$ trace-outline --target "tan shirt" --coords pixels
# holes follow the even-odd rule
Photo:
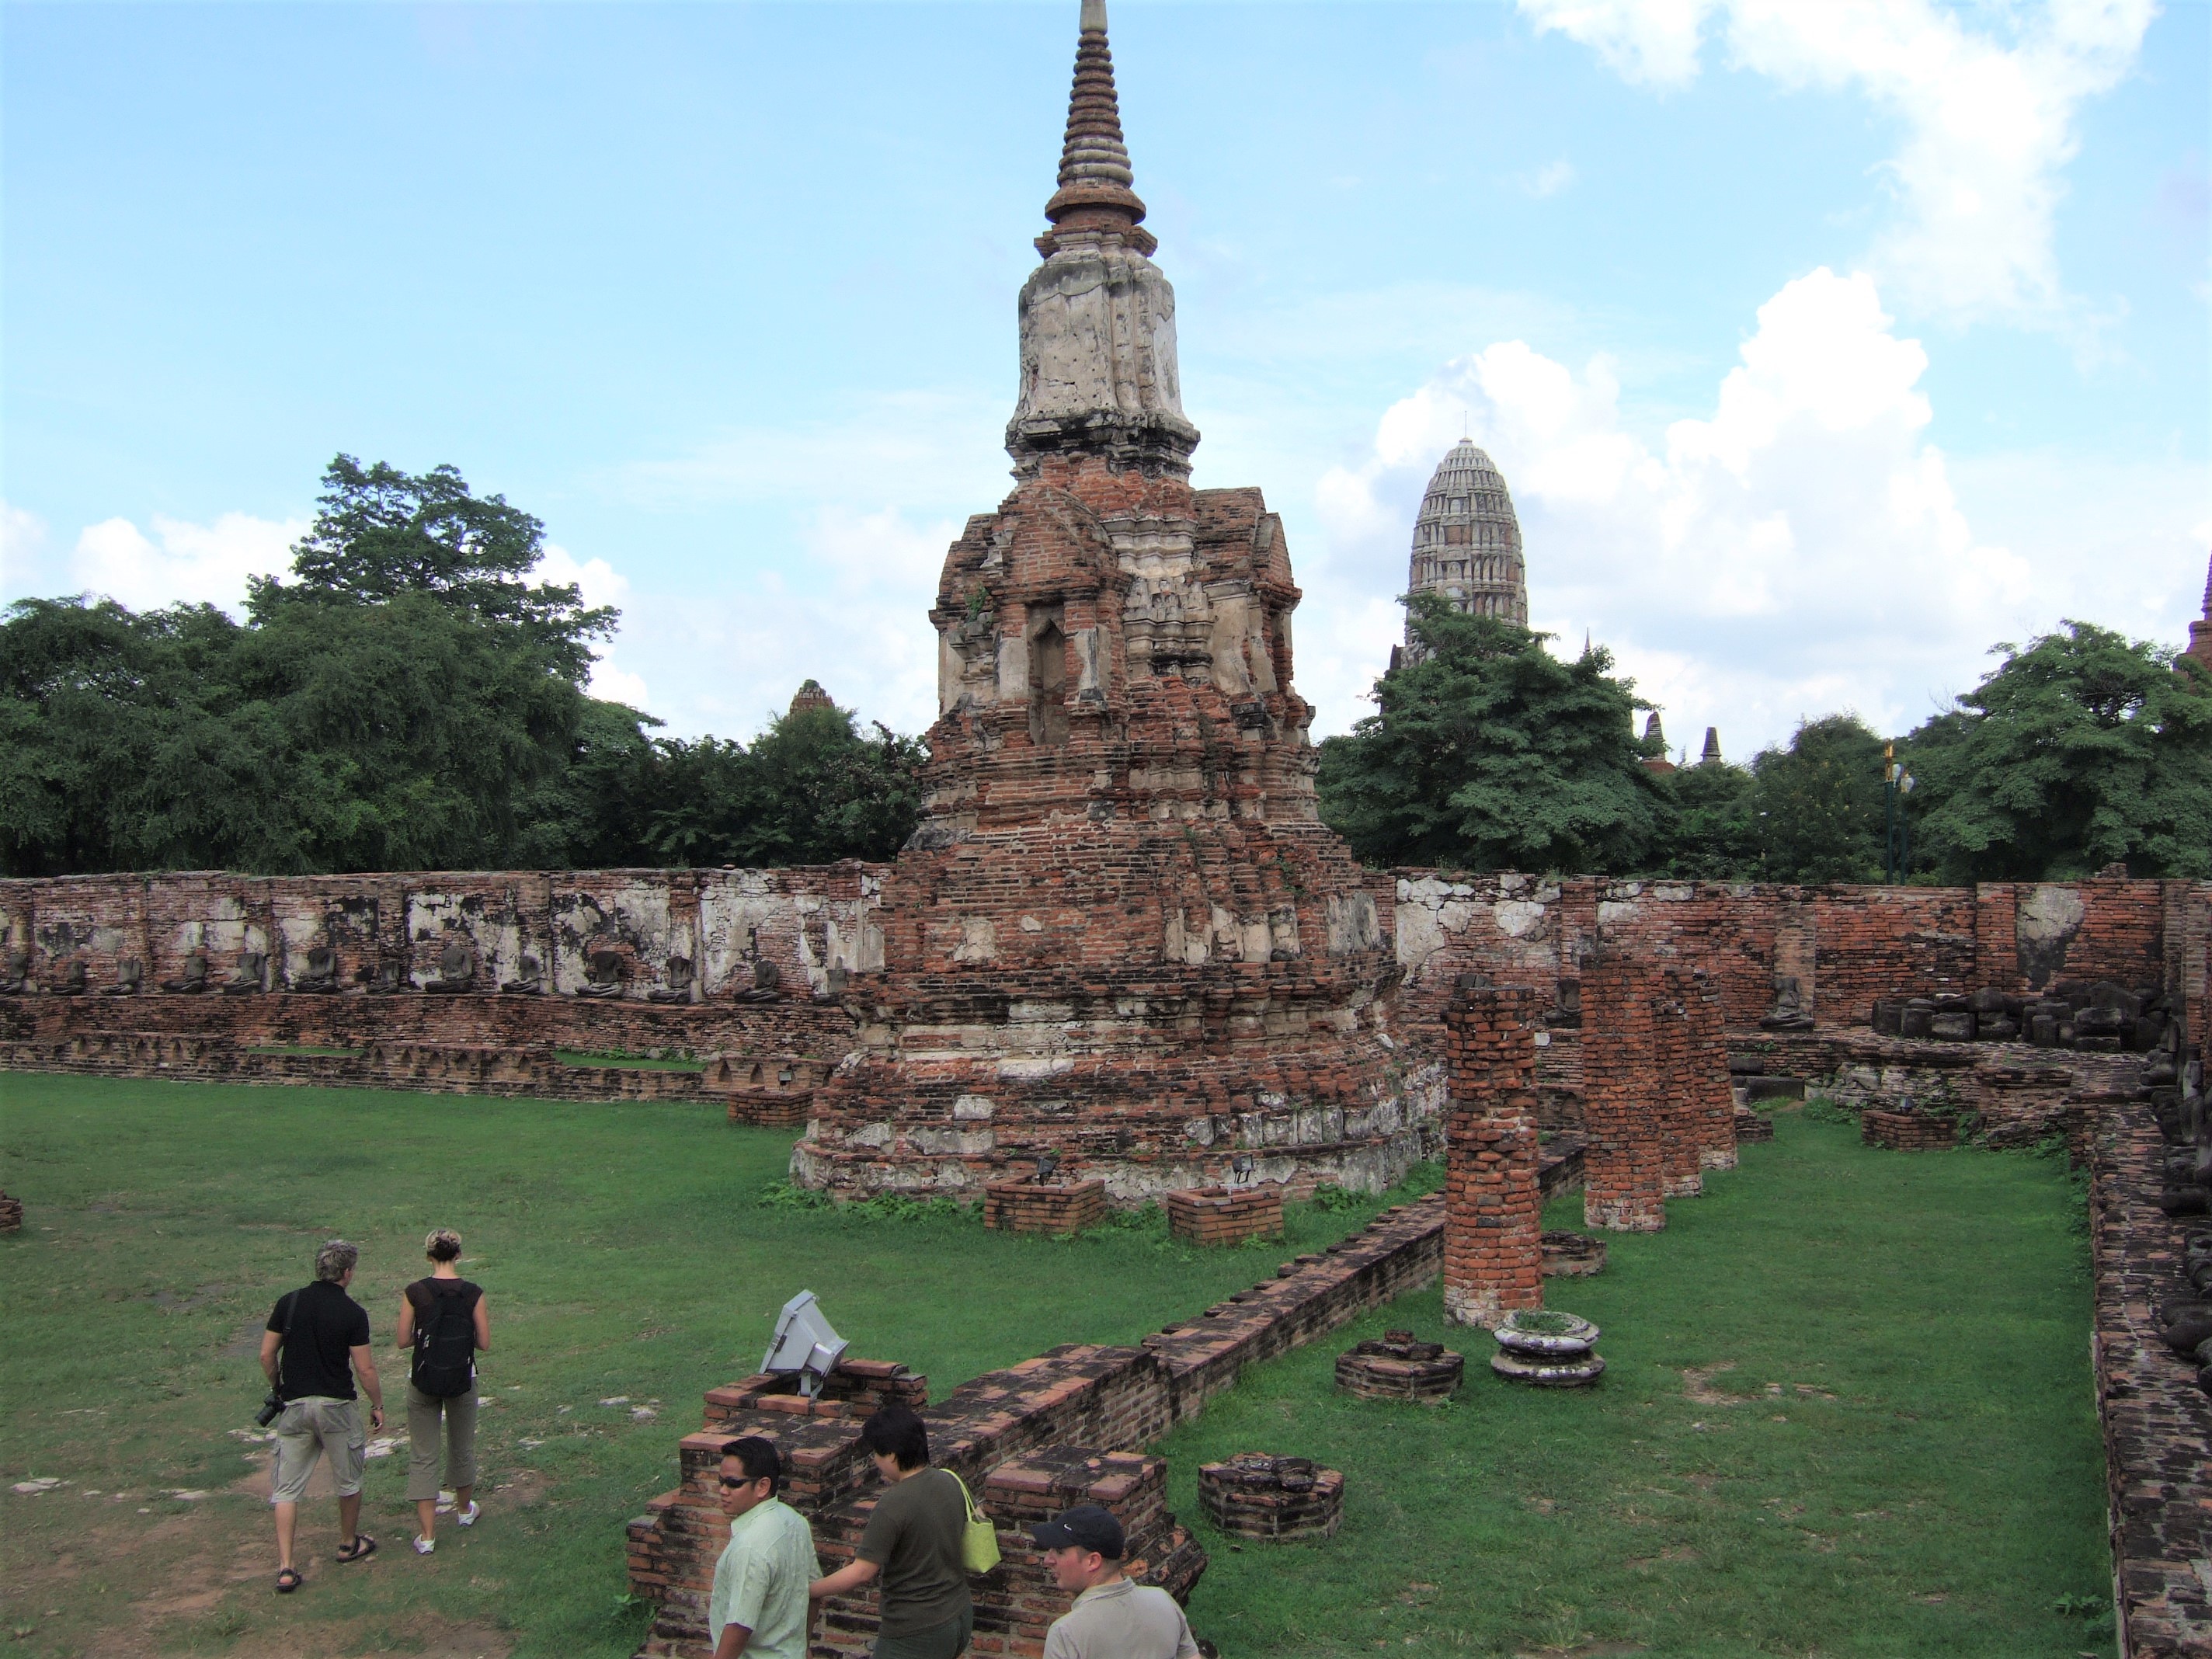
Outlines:
[[[1044,1645],[1044,1659],[1196,1659],[1199,1651],[1181,1607],[1167,1592],[1123,1578],[1083,1591],[1068,1613],[1052,1624]]]

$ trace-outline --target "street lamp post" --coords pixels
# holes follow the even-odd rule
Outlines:
[[[1916,784],[1913,776],[1894,757],[1894,743],[1885,747],[1886,860],[1886,880],[1893,884],[1903,882],[1910,866],[1909,823],[1905,811],[1905,799]]]

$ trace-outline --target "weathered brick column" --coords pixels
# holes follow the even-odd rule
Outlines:
[[[1694,1121],[1701,1169],[1724,1170],[1737,1167],[1734,1100],[1728,1065],[1719,986],[1712,975],[1701,969],[1692,970],[1687,1003],[1689,1024],[1689,1065],[1696,1105]]]
[[[1698,1121],[1702,1115],[1692,1062],[1688,1005],[1692,994],[1686,971],[1679,965],[1662,965],[1652,975],[1662,1193],[1668,1198],[1700,1196],[1704,1187]]]
[[[1590,956],[1582,969],[1582,995],[1585,1117],[1584,1190],[1585,1224],[1612,1231],[1647,1231],[1664,1230],[1665,1217],[1659,1144],[1652,983],[1649,965],[1612,950]]]
[[[1542,1306],[1542,1267],[1534,1041],[1534,992],[1524,987],[1491,987],[1472,975],[1461,977],[1445,1016],[1449,1068],[1447,1206],[1443,1251],[1443,1302],[1448,1318],[1491,1328],[1508,1312]]]

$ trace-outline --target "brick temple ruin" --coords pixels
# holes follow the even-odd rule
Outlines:
[[[1997,1143],[2062,1135],[2094,1171],[2097,1379],[2108,1450],[2123,1641],[2137,1656],[2212,1651],[2212,1402],[2161,1335],[2160,1304],[2186,1291],[2188,1217],[2212,1206],[2212,1125],[2203,1089],[2212,1043],[2212,883],[2099,878],[1959,888],[1802,887],[1362,869],[1316,815],[1308,707],[1292,688],[1293,579],[1282,526],[1255,489],[1194,489],[1176,360],[1173,290],[1155,264],[1120,125],[1102,0],[1085,0],[1061,169],[1020,306],[1020,398],[1006,434],[1015,488],[952,544],[930,617],[939,640],[939,700],[922,826],[894,862],[780,870],[579,871],[255,878],[213,872],[0,882],[0,1067],[103,1074],[715,1105],[737,1122],[798,1128],[793,1178],[842,1196],[892,1191],[973,1198],[1037,1229],[1171,1194],[1200,1219],[1236,1194],[1302,1197],[1325,1182],[1376,1192],[1442,1152],[1446,1189],[1134,1347],[1066,1346],[928,1401],[927,1382],[893,1363],[847,1362],[817,1401],[763,1376],[708,1389],[674,1489],[629,1527],[631,1583],[659,1606],[645,1654],[703,1654],[703,1595],[723,1530],[707,1479],[724,1437],[760,1431],[781,1445],[829,1561],[852,1547],[873,1500],[857,1420],[884,1398],[908,1399],[1006,1535],[1008,1561],[979,1585],[978,1653],[1032,1656],[1060,1603],[1018,1537],[1023,1521],[1087,1499],[1121,1515],[1147,1579],[1187,1595],[1205,1557],[1164,1506],[1164,1468],[1146,1447],[1255,1364],[1440,1277],[1451,1317],[1484,1326],[1543,1304],[1542,1200],[1579,1186],[1592,1228],[1650,1231],[1738,1157],[1733,1073],[1800,1080],[1868,1111],[1889,1146],[1923,1146],[1965,1128]],[[864,1651],[874,1620],[865,1594],[828,1610],[826,1650]],[[2191,648],[2212,665],[2212,589]]]

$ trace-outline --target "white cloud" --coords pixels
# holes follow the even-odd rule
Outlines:
[[[802,526],[802,552],[787,574],[761,571],[741,592],[714,595],[640,594],[629,605],[619,644],[624,659],[650,662],[661,701],[653,708],[678,733],[749,738],[785,708],[802,681],[813,677],[843,707],[907,732],[921,732],[935,720],[935,636],[927,617],[946,548],[961,530],[960,520],[927,518],[893,506],[871,510],[835,505],[817,510]]]
[[[1517,183],[1525,194],[1538,199],[1549,198],[1571,186],[1577,178],[1577,171],[1571,161],[1560,158],[1520,177]]]
[[[856,491],[902,501],[974,500],[1005,474],[1000,447],[1012,397],[1003,398],[925,392],[871,394],[834,419],[791,422],[736,429],[678,457],[634,461],[614,470],[611,481],[618,492],[647,507],[731,502],[849,499]]]
[[[80,534],[70,558],[70,578],[76,586],[139,611],[180,603],[209,603],[236,613],[242,608],[249,576],[280,574],[289,567],[292,545],[307,529],[307,520],[268,520],[241,513],[226,513],[207,526],[155,514],[151,538],[128,519],[115,517],[86,527]]]
[[[44,520],[36,514],[0,499],[0,589],[17,589],[24,586],[32,572],[41,564],[47,540],[47,529]]]
[[[2155,0],[2053,0],[2020,15],[2008,40],[1966,27],[1957,15],[1922,0],[1519,0],[1539,31],[1558,30],[1589,46],[1626,79],[1664,86],[1685,86],[1698,73],[1698,34],[1709,16],[1720,15],[1731,63],[1793,87],[1852,88],[1900,119],[1905,139],[1883,167],[1898,199],[1898,216],[1877,238],[1868,258],[1888,289],[1921,312],[1959,320],[1991,318],[2057,328],[2087,346],[2096,320],[2063,292],[2051,240],[2061,170],[2079,149],[2075,117],[2082,102],[2114,87],[2134,64]]]
[[[630,581],[601,556],[580,562],[559,544],[547,542],[538,562],[528,574],[531,579],[539,582],[576,585],[586,606],[626,609],[630,591]],[[643,678],[618,665],[613,659],[614,644],[596,654],[586,687],[592,696],[628,705],[641,711],[648,709],[650,692]],[[619,641],[627,630],[618,623],[615,641]]]
[[[1920,383],[1927,361],[1917,343],[1893,335],[1873,279],[1820,270],[1788,284],[1759,309],[1759,327],[1718,388],[1710,418],[1676,422],[1656,447],[1622,426],[1611,367],[1597,357],[1578,374],[1512,340],[1453,362],[1382,417],[1367,460],[1329,473],[1316,495],[1334,566],[1401,568],[1413,509],[1434,461],[1460,436],[1463,418],[1505,474],[1523,526],[1534,621],[1573,650],[1589,628],[1664,708],[1670,739],[1695,747],[1705,724],[1717,725],[1732,757],[1788,736],[1798,718],[1852,708],[1881,728],[1907,728],[1985,672],[1989,645],[2048,629],[2067,615],[2160,635],[2178,634],[2178,598],[2203,554],[2185,539],[2203,513],[2202,485],[2176,465],[2155,520],[2114,513],[2112,495],[2093,490],[2108,541],[2101,556],[2087,560],[2066,517],[2039,519],[2023,501],[2011,545],[1995,544],[1970,526],[1945,456],[1925,440],[1932,410]],[[1369,675],[1380,669],[1396,627],[1366,659]],[[1373,626],[1365,616],[1338,632],[1364,640]],[[2045,495],[2072,495],[2045,474]]]
[[[1717,0],[1520,0],[1522,9],[1531,17],[1540,33],[1557,30],[1595,51],[1610,69],[1632,82],[1668,87],[1685,85],[1697,75],[1700,34],[1706,15]]]
[[[610,605],[620,608],[625,602],[630,588],[629,579],[617,572],[604,558],[596,557],[580,562],[561,544],[547,542],[538,562],[527,574],[538,582],[577,585],[584,604],[590,607]]]

